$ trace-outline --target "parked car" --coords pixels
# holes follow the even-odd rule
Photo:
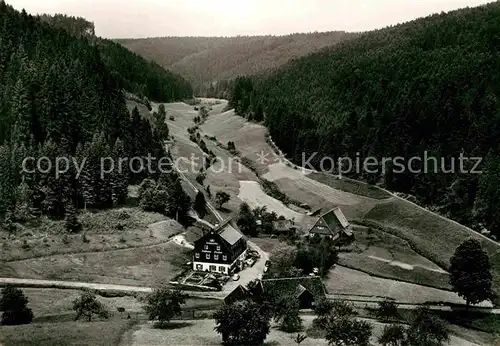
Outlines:
[[[251,258],[248,259],[244,262],[249,266],[253,266],[255,264],[255,260]]]
[[[240,275],[239,274],[235,274],[232,276],[232,280],[234,281],[238,281],[240,279]]]

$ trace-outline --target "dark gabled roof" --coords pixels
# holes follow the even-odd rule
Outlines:
[[[306,290],[307,292],[307,290],[303,285],[299,284],[298,284],[295,295],[296,298],[300,297]]]
[[[349,236],[352,236],[352,231],[351,226],[339,207],[335,208],[320,216],[320,217],[312,228],[309,232],[312,233],[322,234],[329,235],[336,235],[340,232],[343,232]]]
[[[246,299],[249,295],[250,294],[248,290],[244,287],[241,285],[239,285],[223,299],[226,304],[230,304],[236,301]]]
[[[297,297],[308,291],[317,299],[325,296],[325,287],[320,277],[316,276],[309,276],[305,277],[280,278],[274,279],[262,279],[263,290],[273,296],[282,296],[287,295]]]
[[[310,216],[316,216],[321,212],[322,208],[315,208],[317,209],[313,209],[310,213]]]

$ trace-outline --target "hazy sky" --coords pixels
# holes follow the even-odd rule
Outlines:
[[[171,36],[224,36],[270,34],[285,34],[301,32],[339,30],[354,31],[362,31],[399,23],[438,12],[488,3],[492,0],[5,0],[20,11],[24,7],[30,14],[45,13],[63,13],[87,18],[95,23],[97,35],[110,38]]]

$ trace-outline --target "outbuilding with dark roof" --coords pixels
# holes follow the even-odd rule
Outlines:
[[[309,235],[315,235],[328,237],[333,239],[337,239],[344,236],[347,237],[352,237],[353,235],[352,227],[343,213],[339,207],[337,207],[320,216],[319,218],[309,232]]]

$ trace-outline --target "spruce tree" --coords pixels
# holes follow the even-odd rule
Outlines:
[[[0,291],[0,310],[2,313],[0,324],[5,325],[18,325],[31,323],[33,316],[32,310],[27,306],[28,300],[20,289],[11,286],[7,286]]]
[[[129,175],[128,164],[119,165],[120,160],[126,157],[124,146],[121,140],[117,139],[114,146],[113,151],[114,168],[111,174],[110,180],[112,195],[112,199],[113,205],[121,204],[126,200],[128,193],[128,181]]]
[[[193,207],[194,210],[198,213],[199,217],[203,219],[205,216],[207,211],[206,210],[206,203],[204,194],[200,191],[196,195]]]
[[[72,204],[68,204],[66,208],[66,214],[65,227],[67,231],[71,233],[75,233],[80,231],[82,226],[78,218],[77,212],[75,208]]]

